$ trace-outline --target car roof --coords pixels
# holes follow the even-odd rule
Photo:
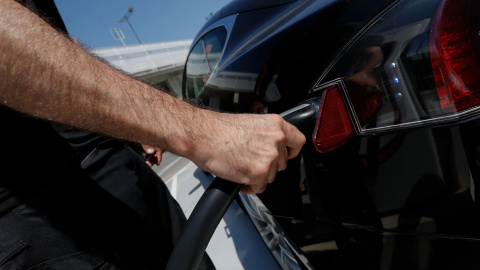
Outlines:
[[[269,7],[282,5],[297,1],[298,0],[260,0],[262,1],[256,0],[232,0],[230,3],[223,7],[221,11],[225,17],[232,14],[245,12],[253,10],[265,8]]]
[[[233,0],[224,6],[215,13],[203,26],[200,30],[199,34],[203,32],[203,30],[207,28],[212,24],[219,20],[228,16],[245,12],[271,7],[283,5],[298,1],[300,0]],[[196,40],[200,37],[197,35],[194,40]]]

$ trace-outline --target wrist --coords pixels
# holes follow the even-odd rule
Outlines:
[[[202,160],[208,153],[209,148],[212,148],[211,144],[212,138],[216,137],[214,131],[218,124],[219,113],[206,109],[199,108],[188,103],[184,103],[185,106],[180,106],[178,109],[179,113],[178,114],[179,119],[173,123],[176,126],[171,129],[173,132],[172,136],[168,137],[169,140],[168,145],[172,148],[170,151],[178,155],[182,156],[195,162]]]

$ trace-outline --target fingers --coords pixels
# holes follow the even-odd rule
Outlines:
[[[277,167],[277,171],[282,171],[286,169],[288,164],[289,154],[289,152],[286,146],[283,145],[278,148],[278,156]]]
[[[300,152],[302,148],[306,141],[304,134],[299,131],[296,127],[285,121],[284,123],[283,130],[285,134],[285,145],[287,148],[287,159],[290,159],[296,157]]]
[[[216,125],[211,130],[221,130],[220,135],[207,137],[212,139],[215,143],[195,144],[201,146],[197,152],[202,155],[192,155],[187,157],[203,170],[208,171],[217,176],[234,182],[246,184],[241,191],[247,194],[262,193],[268,184],[274,181],[278,172],[287,169],[288,159],[298,156],[305,141],[305,136],[296,128],[284,120],[281,116],[273,114],[262,115],[232,114],[217,114],[222,116],[219,121],[215,121]],[[224,157],[232,157],[227,159]]]
[[[151,168],[154,164],[155,165],[159,166],[161,162],[162,158],[162,154],[163,152],[161,149],[147,145],[142,145],[142,146],[144,150],[147,154],[145,158],[146,160],[147,166],[148,164]]]
[[[278,143],[277,149],[278,153],[277,159],[272,162],[270,166],[267,178],[267,184],[273,183],[276,177],[278,171],[282,171],[286,169],[288,165],[288,160],[297,156],[300,152],[306,140],[305,136],[298,129],[292,125],[285,121],[284,120],[283,125],[284,140]],[[256,185],[249,185],[242,188],[242,192],[247,194],[251,194],[262,193],[266,189],[266,185],[258,184]]]
[[[157,161],[154,155],[147,155],[145,158],[145,160],[148,166],[152,167],[153,165],[157,164]]]
[[[283,120],[282,125],[283,123],[282,130],[284,135],[283,140],[277,143],[278,158],[276,162],[276,167],[271,168],[269,175],[268,183],[273,182],[276,172],[285,170],[288,164],[288,160],[297,156],[300,152],[306,140],[305,136],[294,126],[287,122]]]
[[[163,151],[160,149],[159,148],[155,154],[157,161],[157,166],[159,166],[162,160],[162,157]]]

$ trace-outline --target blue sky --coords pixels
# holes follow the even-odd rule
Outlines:
[[[122,46],[121,41],[114,39],[108,29],[113,28],[120,28],[126,37],[124,41],[127,45],[138,44],[136,37],[127,23],[118,23],[127,12],[129,8],[133,8],[133,12],[129,18],[130,22],[142,43],[146,43],[187,39],[192,39],[205,22],[210,13],[214,13],[232,0],[55,0],[55,1],[70,34],[88,46],[93,48],[97,47]]]

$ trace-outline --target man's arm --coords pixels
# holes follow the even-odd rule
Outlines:
[[[297,155],[305,141],[304,136],[295,128],[276,115],[250,115],[224,114],[198,108],[131,78],[111,68],[96,59],[66,37],[56,31],[41,19],[13,0],[0,0],[0,73],[3,77],[0,81],[0,102],[4,105],[33,116],[112,136],[118,138],[158,147],[192,160],[197,166],[218,176],[232,181],[247,184],[243,191],[249,193],[263,192],[268,181],[273,181],[277,171],[285,169],[288,159]]]

